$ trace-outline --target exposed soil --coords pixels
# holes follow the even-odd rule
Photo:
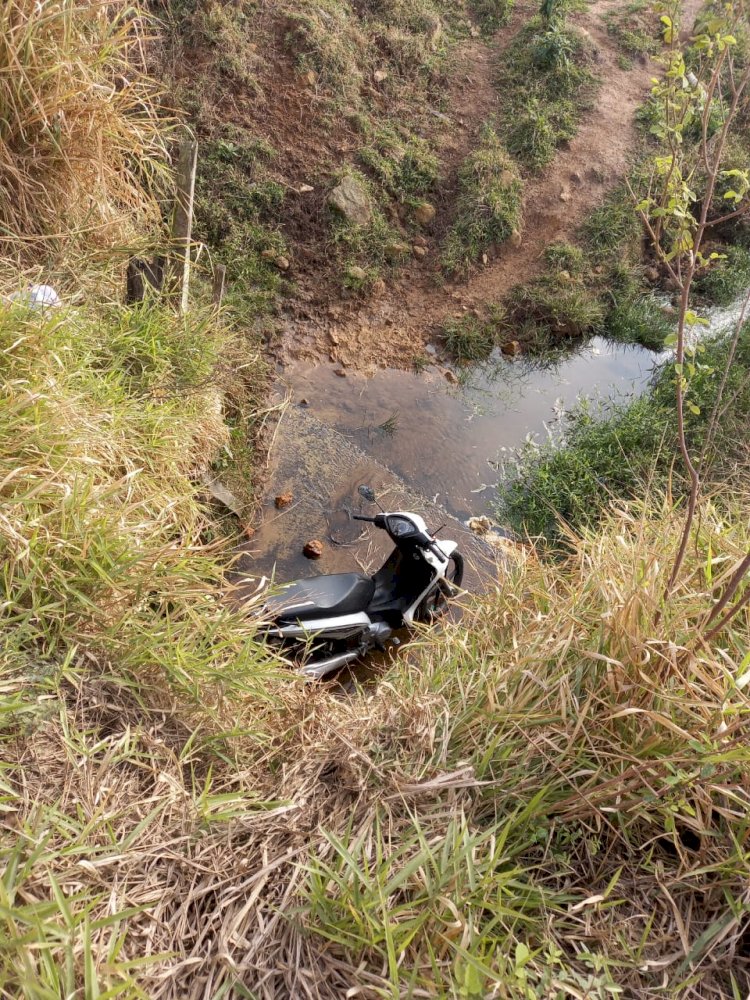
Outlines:
[[[516,8],[512,22],[490,42],[472,40],[464,45],[458,61],[450,103],[456,123],[442,150],[446,181],[431,235],[429,253],[423,262],[414,261],[381,295],[363,303],[355,300],[331,301],[331,287],[301,289],[299,297],[291,303],[279,355],[281,362],[296,360],[315,362],[327,358],[347,369],[366,371],[385,366],[409,367],[446,318],[470,310],[481,310],[502,298],[513,287],[540,272],[543,252],[552,241],[572,238],[583,220],[624,174],[636,142],[635,111],[646,97],[656,66],[645,57],[628,70],[618,65],[619,46],[607,32],[604,20],[607,12],[619,6],[621,0],[595,0],[586,11],[571,18],[589,38],[600,84],[593,107],[585,117],[577,135],[558,154],[546,171],[527,179],[524,191],[524,224],[519,246],[507,242],[493,251],[484,267],[475,271],[467,281],[442,282],[436,262],[437,236],[446,223],[455,187],[455,170],[470,148],[479,127],[500,105],[501,97],[492,83],[496,65],[512,38],[537,7],[523,3]],[[684,6],[684,24],[692,25],[701,0],[687,0]]]

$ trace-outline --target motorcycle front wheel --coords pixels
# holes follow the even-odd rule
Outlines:
[[[431,624],[447,612],[449,599],[461,588],[464,572],[464,558],[456,549],[451,556],[445,577],[439,581],[438,585],[423,600],[419,606],[415,615],[415,621]]]

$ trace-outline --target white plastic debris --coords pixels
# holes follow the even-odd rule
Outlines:
[[[43,310],[49,308],[53,308],[62,305],[61,300],[53,287],[45,284],[34,284],[25,290],[14,293],[10,296],[11,301],[23,306],[33,309]]]

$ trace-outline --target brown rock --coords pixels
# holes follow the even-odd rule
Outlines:
[[[373,74],[373,78],[376,84],[380,84],[384,82],[388,77],[388,71],[385,69],[376,69]]]
[[[277,256],[277,252],[273,249],[269,248],[262,251],[261,253],[261,257],[266,260],[275,261]]]
[[[423,202],[415,207],[413,214],[415,221],[421,226],[428,225],[435,218],[436,212],[436,208],[431,204],[427,202]]]
[[[304,84],[310,86],[314,86],[317,82],[317,75],[314,70],[310,69],[302,73],[300,78]]]
[[[395,242],[388,244],[385,248],[385,252],[387,257],[392,260],[396,260],[410,252],[410,247],[406,244],[402,242]]]
[[[330,330],[328,335],[331,342],[334,346],[338,346],[340,341],[337,333],[332,330]]]
[[[324,549],[323,543],[317,539],[311,539],[304,544],[303,553],[308,559],[318,559],[322,556]]]
[[[343,378],[343,377],[347,377],[347,373],[345,370],[341,369],[335,369],[335,375],[336,375]]]
[[[289,269],[290,265],[289,259],[282,255],[275,257],[274,263],[279,270],[285,271]]]
[[[414,256],[418,259],[424,259],[427,253],[427,251],[425,247],[417,245],[414,245],[412,249]]]
[[[293,495],[291,491],[275,496],[275,505],[277,509],[282,509],[290,505],[293,499]]]
[[[506,342],[502,345],[501,350],[504,355],[507,356],[513,357],[521,354],[522,350],[520,343],[516,340]]]
[[[447,381],[452,384],[456,384],[458,381],[456,374],[450,369],[446,369],[444,372],[444,376]]]
[[[366,280],[367,272],[361,266],[353,265],[347,269],[347,274],[349,278],[355,281],[362,282]]]
[[[572,198],[570,190],[566,188],[563,188],[560,193],[559,197],[562,202],[569,202]]]
[[[372,207],[368,191],[358,179],[351,175],[346,175],[332,191],[328,202],[352,223],[363,226],[368,225],[372,217]]]
[[[384,294],[386,290],[386,284],[383,278],[378,278],[372,283],[371,288],[371,293],[375,296],[379,296]]]
[[[513,230],[510,236],[510,242],[513,247],[517,248],[521,246],[522,240],[521,232],[517,230]]]
[[[243,533],[247,539],[252,539],[256,533],[256,529],[249,525],[245,526]]]

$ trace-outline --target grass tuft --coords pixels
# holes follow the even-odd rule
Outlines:
[[[590,106],[596,79],[587,66],[586,47],[577,32],[558,21],[546,25],[536,16],[516,35],[503,59],[498,84],[505,98],[501,134],[510,153],[528,170],[540,170],[552,160],[559,145],[575,136],[582,113]]]
[[[467,271],[492,245],[501,243],[521,227],[521,201],[522,183],[516,167],[492,126],[488,124],[482,130],[477,148],[464,161],[459,175],[460,191],[456,208],[456,216],[444,240],[441,261],[444,270],[450,274]]]

